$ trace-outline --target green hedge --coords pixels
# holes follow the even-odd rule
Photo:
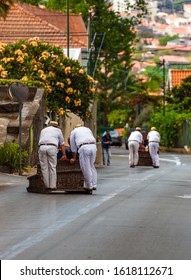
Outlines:
[[[5,165],[9,166],[14,169],[12,170],[18,171],[20,166],[20,148],[18,144],[14,142],[6,142],[1,146],[0,147],[0,165]],[[28,158],[28,153],[25,151],[24,150],[21,154],[22,162],[22,167],[24,167],[26,162],[27,156]]]

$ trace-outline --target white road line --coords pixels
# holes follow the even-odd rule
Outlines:
[[[191,194],[186,194],[182,196],[177,196],[175,197],[184,198],[188,198],[186,199],[191,198]]]
[[[179,166],[180,164],[181,166],[181,161],[179,157],[175,157],[175,159],[160,158],[160,161],[172,162]],[[124,157],[128,158],[130,156],[126,155],[111,155],[114,157]]]
[[[182,164],[180,159],[178,158],[172,159],[160,158],[160,161],[172,162],[179,166]]]
[[[0,186],[13,185],[15,185],[15,183],[20,183],[18,182],[7,183],[9,182],[5,183],[0,183]]]
[[[0,255],[0,260],[10,259],[14,258],[16,256],[21,253],[25,250],[41,242],[45,239],[52,235],[57,231],[58,231],[64,227],[68,224],[76,220],[82,215],[87,213],[91,210],[97,207],[116,196],[121,192],[122,192],[131,186],[127,187],[126,185],[122,185],[118,190],[110,194],[105,196],[100,200],[96,202],[90,204],[80,211],[79,212],[67,217],[64,221],[58,221],[54,224],[52,224],[47,228],[46,228],[35,234],[33,234],[26,239],[19,243],[13,246],[8,250]]]

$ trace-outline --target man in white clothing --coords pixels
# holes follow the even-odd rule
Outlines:
[[[129,166],[133,168],[134,167],[138,164],[139,159],[139,155],[138,151],[139,149],[139,145],[143,143],[143,137],[141,133],[141,129],[140,127],[136,127],[135,131],[131,132],[131,133],[128,139],[129,157]]]
[[[92,131],[88,128],[83,126],[80,124],[78,124],[75,129],[71,132],[70,138],[70,142],[71,148],[73,154],[73,158],[69,160],[72,163],[76,161],[76,155],[78,150],[79,156],[79,161],[80,165],[84,178],[84,189],[92,190],[96,190],[97,186],[97,172],[94,164],[95,164],[97,148],[96,145],[96,140],[93,135]]]
[[[56,190],[57,176],[56,168],[57,164],[57,157],[58,147],[60,147],[62,152],[62,155],[61,160],[66,160],[65,148],[63,135],[61,130],[58,126],[58,123],[55,121],[50,121],[48,126],[43,129],[42,130],[40,134],[39,143],[39,159],[44,183],[48,191],[49,190]]]
[[[147,136],[149,149],[149,152],[152,160],[153,168],[159,168],[159,155],[158,155],[160,139],[160,135],[156,128],[157,127],[152,127],[150,131]]]

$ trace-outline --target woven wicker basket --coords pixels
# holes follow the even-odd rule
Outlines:
[[[86,191],[83,189],[84,179],[82,172],[80,168],[79,161],[77,161],[73,164],[71,164],[67,161],[58,161],[57,166],[57,190],[55,191]],[[29,186],[27,189],[28,192],[35,192],[46,193],[48,192],[44,184],[42,175],[39,163],[37,166],[37,174],[34,175],[27,178],[29,181]]]
[[[148,151],[139,151],[139,159],[138,166],[152,166],[152,160]]]

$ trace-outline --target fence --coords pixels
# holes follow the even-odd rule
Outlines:
[[[187,146],[189,149],[191,146],[191,122],[188,120],[186,120],[183,124],[182,131],[182,135],[180,135],[178,136],[177,147],[182,147]]]

